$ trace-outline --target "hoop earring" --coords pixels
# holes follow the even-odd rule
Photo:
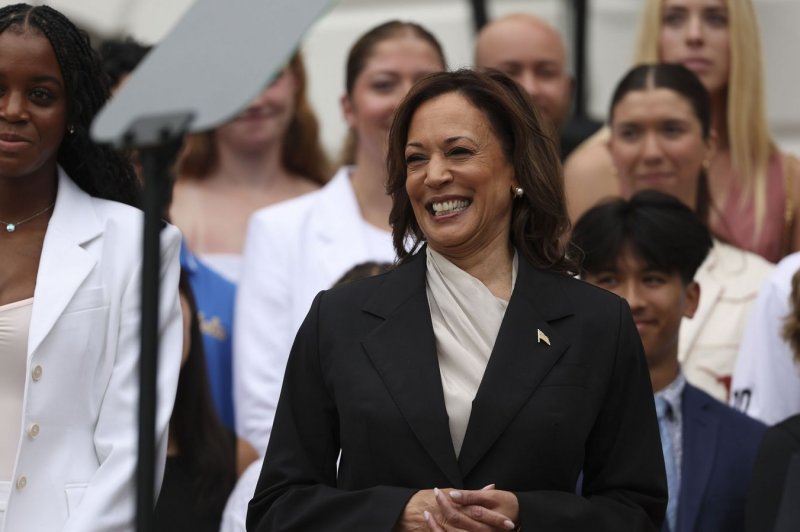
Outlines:
[[[514,198],[520,198],[524,195],[524,191],[521,186],[517,186],[513,188],[513,194]]]

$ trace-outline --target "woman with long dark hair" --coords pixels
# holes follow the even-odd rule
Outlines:
[[[214,407],[210,391],[197,306],[187,275],[181,274],[180,291],[184,329],[184,339],[181,367],[175,403],[169,428],[169,441],[164,482],[155,511],[154,523],[157,531],[172,532],[218,532],[223,509],[236,477],[234,450],[234,434],[223,426]]]
[[[142,212],[131,205],[138,203],[138,182],[130,165],[110,148],[96,145],[89,137],[90,122],[108,98],[108,86],[86,35],[58,12],[46,6],[16,5],[0,8],[0,220],[0,353],[0,521],[7,531],[84,532],[133,529],[135,508],[140,303],[142,263],[140,248]],[[179,232],[166,224],[161,234],[160,356],[156,423],[158,480],[163,467],[167,444],[167,427],[178,377],[181,344],[180,309],[177,296]]]

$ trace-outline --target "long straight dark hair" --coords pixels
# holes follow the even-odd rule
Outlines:
[[[205,514],[221,515],[228,496],[236,480],[235,459],[233,437],[221,423],[211,399],[205,356],[196,303],[186,273],[181,272],[180,293],[187,301],[191,314],[189,355],[180,372],[175,403],[169,429],[178,449],[178,460],[184,469],[194,474],[193,496],[197,510]]]

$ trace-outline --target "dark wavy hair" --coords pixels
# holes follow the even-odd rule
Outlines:
[[[659,64],[642,64],[634,67],[620,80],[613,94],[609,110],[609,122],[613,124],[615,110],[620,101],[630,92],[661,88],[668,89],[676,93],[689,103],[701,126],[702,135],[704,140],[708,140],[711,133],[711,101],[709,93],[697,76],[683,65],[677,64],[657,63]],[[701,168],[697,188],[697,204],[695,208],[697,216],[707,224],[710,212],[713,208],[710,192],[707,172],[705,168]]]
[[[393,243],[400,262],[407,261],[426,239],[417,222],[405,185],[407,174],[405,151],[409,127],[414,114],[422,104],[443,94],[459,93],[484,114],[501,145],[506,158],[514,168],[514,175],[524,192],[523,196],[513,200],[509,240],[531,264],[539,269],[563,272],[576,272],[576,266],[568,255],[565,236],[570,228],[566,207],[561,165],[556,145],[528,97],[515,82],[500,72],[488,70],[484,72],[463,69],[458,71],[432,74],[418,81],[398,108],[390,131],[387,156],[388,176],[387,190],[394,200],[389,220],[393,231]],[[410,238],[411,249],[405,249]]]
[[[663,272],[679,274],[684,284],[690,283],[713,245],[709,229],[689,207],[673,196],[654,190],[644,190],[635,194],[628,200],[618,198],[598,204],[585,213],[575,224],[572,236],[573,242],[583,253],[581,275],[597,273],[608,270],[615,270],[619,256],[627,249],[640,258],[651,268]]]
[[[140,185],[129,162],[111,147],[97,144],[90,138],[89,131],[92,120],[108,99],[109,95],[108,79],[101,67],[99,56],[92,48],[87,34],[80,30],[61,13],[47,6],[33,6],[26,4],[17,4],[0,8],[0,33],[7,31],[22,33],[29,31],[37,32],[47,38],[53,49],[63,77],[67,99],[67,124],[75,131],[65,134],[58,151],[57,161],[81,189],[95,197],[119,201],[131,205],[139,205]]]
[[[190,344],[188,357],[180,372],[173,412],[170,422],[170,434],[177,444],[179,462],[185,471],[190,472],[193,480],[193,499],[198,512],[221,517],[224,506],[236,480],[234,437],[221,423],[212,401],[206,363],[206,358],[196,302],[186,272],[182,271],[179,285],[181,296],[186,299],[191,313],[190,332]]]

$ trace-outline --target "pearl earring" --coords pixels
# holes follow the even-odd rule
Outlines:
[[[513,196],[516,198],[520,198],[524,195],[524,191],[521,186],[516,186],[513,190]]]

